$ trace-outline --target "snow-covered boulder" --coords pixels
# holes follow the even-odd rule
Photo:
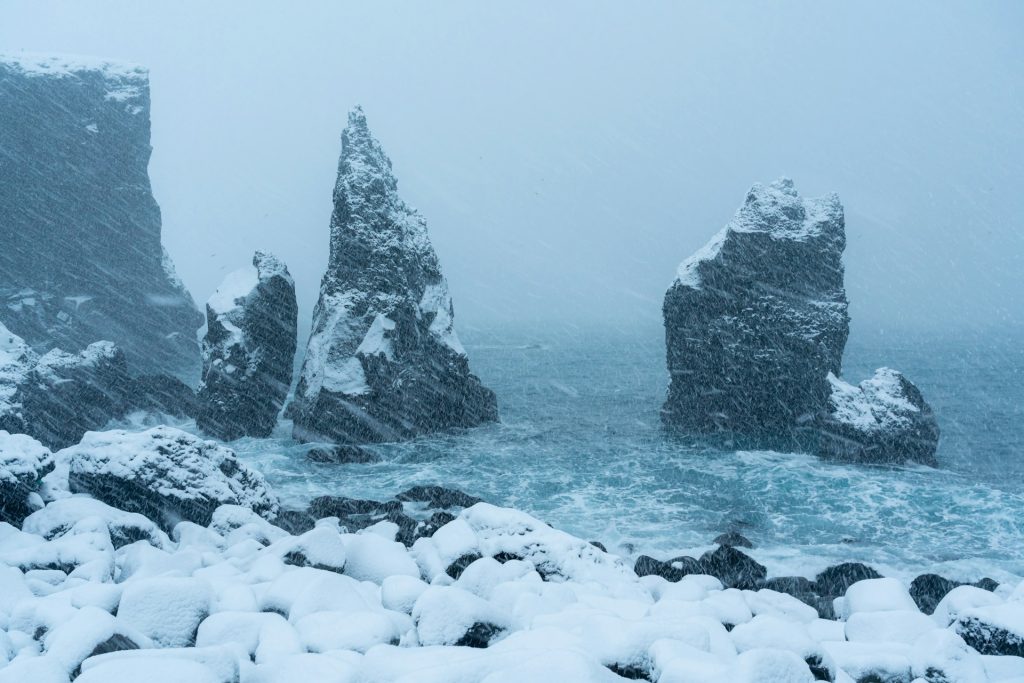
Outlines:
[[[284,264],[271,254],[257,250],[251,266],[230,274],[206,304],[207,329],[202,342],[203,368],[202,381],[198,394],[199,406],[197,424],[204,432],[224,440],[232,440],[244,436],[267,437],[272,432],[291,385],[296,341],[297,307],[293,280]]]
[[[161,426],[136,433],[121,430],[88,433],[78,445],[62,450],[57,457],[68,463],[70,491],[87,493],[109,504],[131,512],[138,512],[157,522],[167,531],[183,519],[207,526],[220,504],[241,505],[267,517],[277,512],[278,503],[263,477],[237,459],[231,450],[213,441],[206,441],[175,428]]]
[[[102,520],[106,526],[115,549],[140,541],[144,541],[157,548],[164,549],[170,547],[170,539],[156,524],[144,515],[121,510],[94,498],[80,495],[55,500],[26,518],[22,526],[23,531],[49,539],[57,538],[66,534],[82,519],[97,518]]]
[[[287,412],[294,420],[294,435],[298,440],[355,443],[394,441],[444,429],[470,427],[497,420],[496,396],[470,372],[468,358],[454,330],[452,301],[436,255],[428,237],[425,221],[398,196],[397,182],[382,147],[371,135],[361,108],[351,112],[344,132],[331,223],[330,255],[295,396]]]
[[[132,581],[126,586],[118,606],[118,618],[151,639],[158,647],[182,647],[194,645],[197,631],[202,621],[209,615],[213,596],[207,583],[194,578],[170,577],[159,577]]]
[[[1010,600],[1005,603],[969,608],[959,613],[953,627],[965,642],[981,654],[1024,657],[1024,601]]]
[[[671,384],[662,412],[663,423],[671,430],[726,440],[745,447],[798,449],[829,457],[843,457],[869,462],[903,462],[908,460],[933,464],[939,432],[931,411],[914,385],[894,371],[884,370],[857,388],[840,381],[842,355],[850,329],[842,257],[846,242],[844,209],[835,193],[819,199],[801,198],[790,179],[784,178],[768,185],[755,184],[730,223],[700,250],[683,262],[665,297],[663,309]]]
[[[22,522],[34,509],[29,497],[39,489],[42,478],[54,468],[53,456],[49,450],[33,438],[22,434],[13,434],[0,430],[0,521],[21,527]]]
[[[830,373],[828,379],[831,386],[830,410],[816,421],[814,435],[817,453],[837,459],[874,463],[900,463],[910,461],[936,466],[935,455],[939,436],[939,429],[932,411],[917,387],[896,370],[880,367],[873,376],[854,387]]]
[[[123,349],[133,370],[145,373],[168,373],[194,383],[200,361],[194,332],[201,324],[201,317],[160,243],[161,213],[153,197],[147,170],[150,154],[150,100],[148,71],[142,67],[99,59],[66,56],[20,55],[0,57],[0,141],[5,161],[0,170],[0,229],[5,239],[0,266],[0,320],[41,353],[57,347],[76,354],[97,340],[109,339]]]

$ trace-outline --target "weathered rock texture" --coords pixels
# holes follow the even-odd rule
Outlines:
[[[738,446],[812,450],[818,454],[874,462],[914,461],[932,463],[939,433],[931,412],[916,387],[896,372],[884,370],[857,389],[840,380],[842,356],[849,330],[842,257],[846,239],[843,207],[835,194],[818,199],[801,199],[790,180],[783,179],[767,186],[755,185],[732,221],[703,248],[682,264],[664,302],[668,368],[672,379],[662,416],[667,427],[687,433],[721,437]]]
[[[334,196],[329,264],[322,283],[311,335],[290,415],[294,420],[294,435],[298,440],[361,443],[399,440],[438,430],[473,426],[498,419],[495,396],[469,370],[468,358],[454,330],[452,302],[422,217],[400,199],[389,159],[369,132],[362,110],[355,109],[342,136],[342,150]]]
[[[0,429],[30,435],[50,448],[62,448],[78,442],[86,431],[101,429],[110,421],[122,418],[134,411],[160,412],[182,417],[193,415],[192,391],[178,380],[167,376],[130,377],[125,354],[110,341],[95,342],[75,355],[55,348],[40,357],[19,337],[0,324]]]
[[[267,437],[272,432],[291,385],[296,344],[297,307],[293,280],[284,264],[268,253],[256,252],[252,267],[230,274],[207,304],[207,331],[202,343],[203,359],[203,375],[198,397],[200,406],[196,423],[206,433],[228,441],[243,436]]]
[[[161,216],[151,191],[147,168],[150,155],[149,85],[147,72],[139,67],[73,58],[0,57],[0,216],[3,247],[0,251],[0,320],[41,354],[55,348],[74,353],[101,339],[112,340],[123,350],[134,373],[169,373],[193,384],[199,372],[199,356],[195,333],[203,321],[160,244]]]

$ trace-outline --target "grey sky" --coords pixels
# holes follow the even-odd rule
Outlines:
[[[1024,319],[1024,4],[973,2],[602,3],[598,2],[435,3],[61,2],[0,0],[0,50],[91,54],[146,64],[151,70],[154,151],[150,171],[164,218],[164,241],[199,304],[206,300],[226,273],[246,263],[255,248],[269,248],[287,261],[297,281],[305,329],[326,260],[331,193],[346,110],[358,102],[393,160],[403,196],[424,214],[454,295],[459,328],[465,330],[521,320],[626,326],[660,321],[660,302],[678,264],[729,220],[751,183],[789,174],[804,195],[838,191],[847,209],[847,284],[855,335],[884,328],[1020,324]]]

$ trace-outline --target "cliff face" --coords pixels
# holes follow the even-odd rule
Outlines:
[[[50,57],[0,57],[0,186],[0,320],[40,353],[57,347],[74,353],[99,340],[113,340],[124,352],[133,373],[168,373],[193,383],[198,375],[199,355],[195,334],[203,319],[176,274],[160,240],[161,216],[151,191],[147,168],[150,156],[149,74],[140,67],[76,58]]]
[[[203,379],[198,395],[200,407],[196,424],[207,433],[225,440],[232,440],[244,436],[266,437],[271,434],[291,384],[296,343],[297,307],[293,280],[284,264],[272,255],[264,252],[256,252],[252,266],[229,275],[207,304],[207,331],[202,343],[203,357]]]
[[[869,462],[915,461],[933,464],[939,434],[932,412],[916,387],[900,374],[885,369],[857,389],[840,380],[842,356],[849,331],[842,256],[846,240],[843,208],[836,194],[817,199],[800,198],[791,180],[783,179],[767,186],[755,185],[731,222],[702,249],[682,263],[663,304],[670,385],[662,413],[664,425],[679,432],[720,437],[739,447],[801,449],[827,456]]]
[[[392,441],[454,427],[468,427],[498,419],[495,397],[469,370],[468,358],[455,332],[453,304],[422,217],[400,199],[389,159],[369,131],[361,109],[352,112],[342,138],[342,150],[334,196],[329,262],[314,315],[313,327],[290,415],[294,420],[294,435],[301,440],[323,440],[345,443]]]

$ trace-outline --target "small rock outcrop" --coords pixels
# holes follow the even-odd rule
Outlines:
[[[155,412],[188,418],[194,414],[192,390],[175,378],[163,375],[134,378],[129,375],[126,358],[119,348],[108,341],[95,342],[79,353],[71,354],[55,348],[40,357],[19,337],[0,324],[0,429],[30,435],[50,448],[57,449],[77,443],[87,431],[102,429],[110,421],[122,418],[134,411]]]
[[[334,195],[329,262],[322,284],[303,367],[288,415],[294,419],[294,437],[302,441],[325,441],[337,443],[368,443],[401,440],[441,430],[474,426],[497,419],[496,396],[471,373],[467,356],[454,330],[452,301],[422,217],[400,199],[389,159],[369,131],[362,110],[352,111],[342,138],[342,149]]]
[[[808,450],[819,455],[871,463],[919,462],[933,465],[939,430],[930,409],[915,386],[894,370],[882,369],[858,388],[840,381],[842,355],[850,329],[842,257],[846,242],[844,210],[836,194],[813,200],[800,197],[789,178],[767,185],[754,185],[732,221],[702,249],[682,263],[664,302],[668,370],[672,379],[662,413],[664,425],[677,432],[717,437],[734,446]]]
[[[233,440],[243,436],[268,437],[273,430],[291,384],[296,343],[297,306],[293,279],[283,263],[267,252],[256,252],[252,266],[230,274],[206,306],[207,330],[202,342],[203,372],[198,398],[197,426],[205,432],[222,440]]]
[[[210,524],[214,512],[219,505],[240,505],[266,517],[273,517],[278,512],[278,503],[263,477],[240,461],[231,450],[212,441],[206,441],[175,428],[161,426],[137,433],[120,430],[88,433],[78,445],[61,451],[58,457],[69,464],[68,482],[71,493],[87,493],[104,502],[129,512],[140,513],[159,523],[168,532],[180,521],[187,520],[204,526]]]
[[[199,352],[194,333],[203,321],[161,244],[161,215],[151,190],[147,169],[150,156],[150,102],[148,72],[140,67],[72,57],[0,56],[0,183],[0,231],[5,239],[0,254],[0,320],[39,354],[58,348],[73,354],[104,338],[121,348],[134,372],[172,375],[193,384],[199,371]]]
[[[39,490],[41,479],[55,467],[51,451],[31,437],[21,434],[13,434],[0,430],[0,522],[6,522],[20,528],[23,520],[34,511],[35,507],[30,503],[30,496]]]

